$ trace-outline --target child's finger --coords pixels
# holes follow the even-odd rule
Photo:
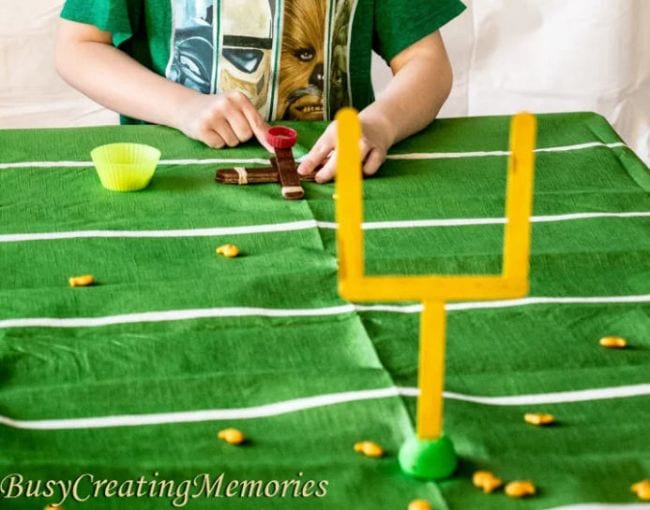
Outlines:
[[[241,111],[233,111],[228,117],[228,122],[232,130],[235,134],[237,138],[240,142],[245,142],[251,139],[253,135],[252,127],[249,122]]]
[[[360,142],[361,161],[364,163],[371,152],[371,147],[366,140],[362,138]]]
[[[219,119],[215,122],[214,129],[230,148],[239,145],[239,140],[235,133],[226,119]]]
[[[309,175],[313,173],[317,167],[326,164],[332,153],[333,147],[328,145],[323,144],[323,145],[314,148],[303,160],[296,171],[301,175]]]
[[[305,157],[299,166],[297,172],[302,175],[309,175],[313,173],[316,168],[326,163],[334,149],[334,143],[333,136],[326,131],[321,137],[309,153]]]
[[[258,142],[270,152],[274,152],[273,148],[268,141],[267,138],[270,127],[264,120],[254,106],[246,98],[246,102],[241,102],[241,112],[242,112]]]
[[[380,150],[376,149],[372,149],[369,153],[366,159],[364,164],[363,171],[365,175],[374,175],[379,169],[385,160],[385,156]]]
[[[221,149],[226,145],[223,139],[219,135],[216,131],[212,130],[207,130],[201,137],[201,141],[211,148],[217,149]]]
[[[325,183],[330,181],[334,178],[336,171],[336,154],[332,154],[328,161],[320,171],[316,174],[315,178],[316,182],[321,183]]]

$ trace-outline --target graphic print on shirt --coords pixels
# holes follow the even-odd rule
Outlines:
[[[333,24],[330,47],[331,53],[329,71],[329,118],[333,118],[340,108],[351,105],[351,95],[349,79],[349,43],[355,5],[354,0],[337,0],[335,4]]]
[[[216,27],[215,10],[213,0],[205,0],[183,1],[173,0],[173,23],[171,56],[166,73],[167,78],[203,93],[210,93],[212,85],[215,61],[214,56],[214,32]]]
[[[219,63],[219,76],[216,89],[219,92],[242,91],[266,119],[268,115],[272,64],[273,37],[273,28],[275,1],[265,0],[221,0],[221,47]]]
[[[173,27],[169,61],[166,74],[169,79],[206,94],[220,93],[238,90],[246,94],[265,119],[272,120],[324,120],[341,107],[350,104],[348,69],[349,63],[349,34],[356,0],[172,0],[173,16]]]
[[[284,16],[277,117],[281,119],[294,120],[324,120],[324,99],[325,79],[324,75],[326,2],[319,0],[285,0],[284,5],[285,9]]]

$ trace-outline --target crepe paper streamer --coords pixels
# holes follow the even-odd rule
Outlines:
[[[338,223],[337,248],[339,260],[339,293],[345,299],[352,301],[420,301],[424,304],[420,322],[419,391],[417,414],[416,437],[408,439],[402,448],[399,458],[402,469],[408,474],[421,478],[444,478],[451,475],[457,465],[452,440],[442,434],[446,311],[445,306],[446,301],[493,300],[525,297],[529,290],[530,228],[534,173],[534,152],[536,136],[536,118],[525,112],[513,117],[511,125],[504,243],[502,273],[498,275],[365,276],[363,221],[363,190],[360,145],[361,127],[357,112],[347,107],[337,114],[338,132],[336,193],[337,197],[336,214]]]

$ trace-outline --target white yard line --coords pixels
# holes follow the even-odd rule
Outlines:
[[[63,430],[153,425],[244,419],[251,419],[275,416],[338,404],[399,396],[399,389],[394,387],[380,389],[346,392],[301,398],[246,408],[200,410],[196,411],[134,415],[112,416],[72,419],[23,421],[0,416],[0,423],[13,428],[40,430]]]
[[[338,227],[337,223],[313,220],[302,220],[282,223],[224,227],[158,230],[99,230],[4,234],[0,235],[0,243],[89,238],[177,238],[212,237],[289,232],[318,228],[335,231]],[[506,218],[456,218],[454,219],[435,219],[365,222],[362,226],[365,231],[400,229],[458,227],[506,224]],[[650,218],[650,211],[637,211],[635,212],[598,212],[535,216],[531,217],[531,223],[547,223],[595,219]]]
[[[418,228],[455,227],[506,224],[506,218],[456,218],[454,219],[436,219],[408,220],[373,222],[367,222],[363,224],[363,230],[369,230],[407,229]],[[631,218],[646,217],[650,218],[650,212],[646,211],[638,211],[634,212],[606,212],[572,213],[556,215],[551,215],[531,216],[531,223],[546,223],[570,221],[605,218]],[[337,224],[333,223],[325,227],[321,226],[321,228],[337,228]]]
[[[478,309],[489,309],[518,307],[535,305],[554,304],[562,305],[569,304],[619,304],[642,303],[650,303],[650,294],[643,295],[611,296],[575,297],[530,297],[512,300],[487,301],[452,303],[445,305],[448,312]]]
[[[473,152],[447,152],[445,153],[435,152],[396,154],[391,154],[386,157],[390,160],[421,160],[444,159],[458,159],[484,157],[502,157],[510,155],[510,151],[475,151]],[[592,142],[566,146],[561,146],[545,148],[539,148],[534,151],[537,153],[570,152],[600,147],[615,148],[625,146],[625,144],[620,142],[614,143]]]
[[[225,158],[214,158],[212,159],[179,159],[161,160],[158,165],[169,166],[180,166],[224,164],[234,164],[241,165],[252,164],[271,165],[269,158],[234,158],[229,159]]]
[[[513,308],[526,306],[550,304],[619,304],[642,303],[650,303],[650,294],[645,295],[577,297],[530,297],[518,299],[506,300],[483,301],[452,303],[445,303],[446,312],[457,312],[470,310],[483,309]],[[354,305],[357,312],[377,312],[411,314],[416,314],[422,311],[422,304],[400,305]]]
[[[650,510],[650,504],[638,503],[583,503],[579,504],[550,508],[546,510]]]
[[[209,237],[288,232],[313,229],[318,227],[318,223],[314,220],[306,220],[283,223],[242,226],[186,229],[156,230],[97,230],[39,233],[24,233],[0,235],[0,243],[48,240],[77,239],[82,238],[172,238],[195,237]]]
[[[527,406],[572,403],[611,399],[627,398],[650,395],[650,384],[640,384],[636,385],[560,392],[540,394],[519,395],[496,397],[473,396],[450,392],[445,392],[445,398],[489,406]]]
[[[46,328],[64,328],[97,327],[124,324],[162,322],[215,318],[250,317],[303,317],[337,315],[354,313],[354,306],[349,304],[337,306],[309,309],[280,309],[245,307],[231,307],[158,311],[115,315],[102,317],[68,318],[33,318],[0,320],[0,329],[39,327]]]
[[[310,317],[339,315],[357,312],[375,312],[413,314],[421,313],[422,308],[421,304],[401,305],[360,305],[346,304],[327,307],[299,309],[282,309],[251,307],[224,307],[154,311],[95,317],[69,317],[65,318],[53,317],[17,318],[0,320],[0,329],[31,328],[67,328],[100,327],[124,324],[166,322],[188,320],[242,317],[260,317],[264,318],[285,317]],[[453,312],[480,309],[490,309],[511,308],[544,304],[615,304],[650,303],[650,294],[644,295],[585,297],[533,297],[510,300],[451,303],[446,304],[446,311]]]
[[[549,215],[535,216],[531,217],[531,222],[536,223],[541,223],[567,221],[604,218],[625,218],[650,217],[650,212],[646,211],[637,211],[635,212],[602,212],[580,213],[572,213],[557,215]]]
[[[270,165],[270,160],[263,158],[211,158],[209,159],[164,159],[159,161],[159,166],[170,166],[175,165],[180,166],[203,165],[233,164],[255,164]],[[30,162],[0,163],[0,170],[27,168],[92,168],[95,164],[91,161],[33,161]]]
[[[508,156],[510,151],[468,151],[466,152],[441,152],[394,154],[389,155],[387,159],[396,160],[418,160],[451,159],[503,156]],[[263,158],[208,158],[204,159],[162,159],[158,165],[167,166],[175,165],[180,166],[230,164],[261,164],[266,165],[270,164],[269,159]],[[93,167],[93,161],[32,161],[29,162],[0,163],[0,170],[24,168],[86,168]],[[589,142],[581,144],[543,148],[539,148],[534,151],[539,153],[558,152],[569,152],[601,147],[613,148],[624,147],[624,143],[619,142],[613,143]]]
[[[398,396],[415,397],[419,393],[417,388],[388,387],[376,389],[334,393],[294,399],[250,407],[226,409],[214,409],[165,413],[105,416],[65,419],[35,420],[18,420],[0,415],[0,424],[12,428],[34,430],[65,430],[144,426],[235,420],[258,419],[346,403],[393,398]],[[570,403],[609,399],[616,399],[650,395],[650,384],[637,385],[542,394],[495,397],[487,397],[468,395],[445,391],[444,397],[449,400],[457,400],[491,406],[511,406]]]

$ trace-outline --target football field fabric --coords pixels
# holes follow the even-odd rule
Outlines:
[[[529,298],[516,300],[448,303],[445,424],[462,460],[455,476],[441,483],[414,480],[400,473],[396,452],[413,430],[417,377],[419,303],[360,304],[344,302],[338,295],[333,185],[306,184],[306,201],[283,201],[279,184],[228,186],[213,182],[216,168],[268,165],[268,152],[253,144],[216,152],[168,128],[145,126],[0,131],[0,509],[32,509],[62,500],[60,489],[47,481],[77,481],[78,497],[68,496],[64,508],[141,510],[180,507],[203,509],[405,509],[411,499],[426,498],[438,509],[552,509],[592,503],[597,508],[644,508],[629,487],[650,474],[650,172],[598,114],[539,115]],[[369,274],[481,274],[501,271],[509,117],[446,119],[393,148],[379,175],[364,181],[366,267]],[[90,161],[90,149],[111,142],[144,142],[162,150],[162,160],[149,189],[134,194],[103,190]],[[516,502],[501,493],[486,495],[471,486],[471,473],[488,468],[506,480],[533,480],[539,489],[536,497]],[[295,156],[305,155],[325,127],[325,123],[294,124],[300,134]],[[380,443],[388,453],[379,461],[358,455],[352,445],[366,439]],[[251,440],[236,448],[217,439],[218,430],[239,427]],[[523,422],[525,412],[550,412],[558,424],[541,429]],[[608,334],[626,337],[632,347],[619,351],[602,349],[597,341]],[[98,284],[87,288],[68,288],[67,278],[92,273]],[[235,243],[243,253],[236,260],[217,257],[215,247]]]

